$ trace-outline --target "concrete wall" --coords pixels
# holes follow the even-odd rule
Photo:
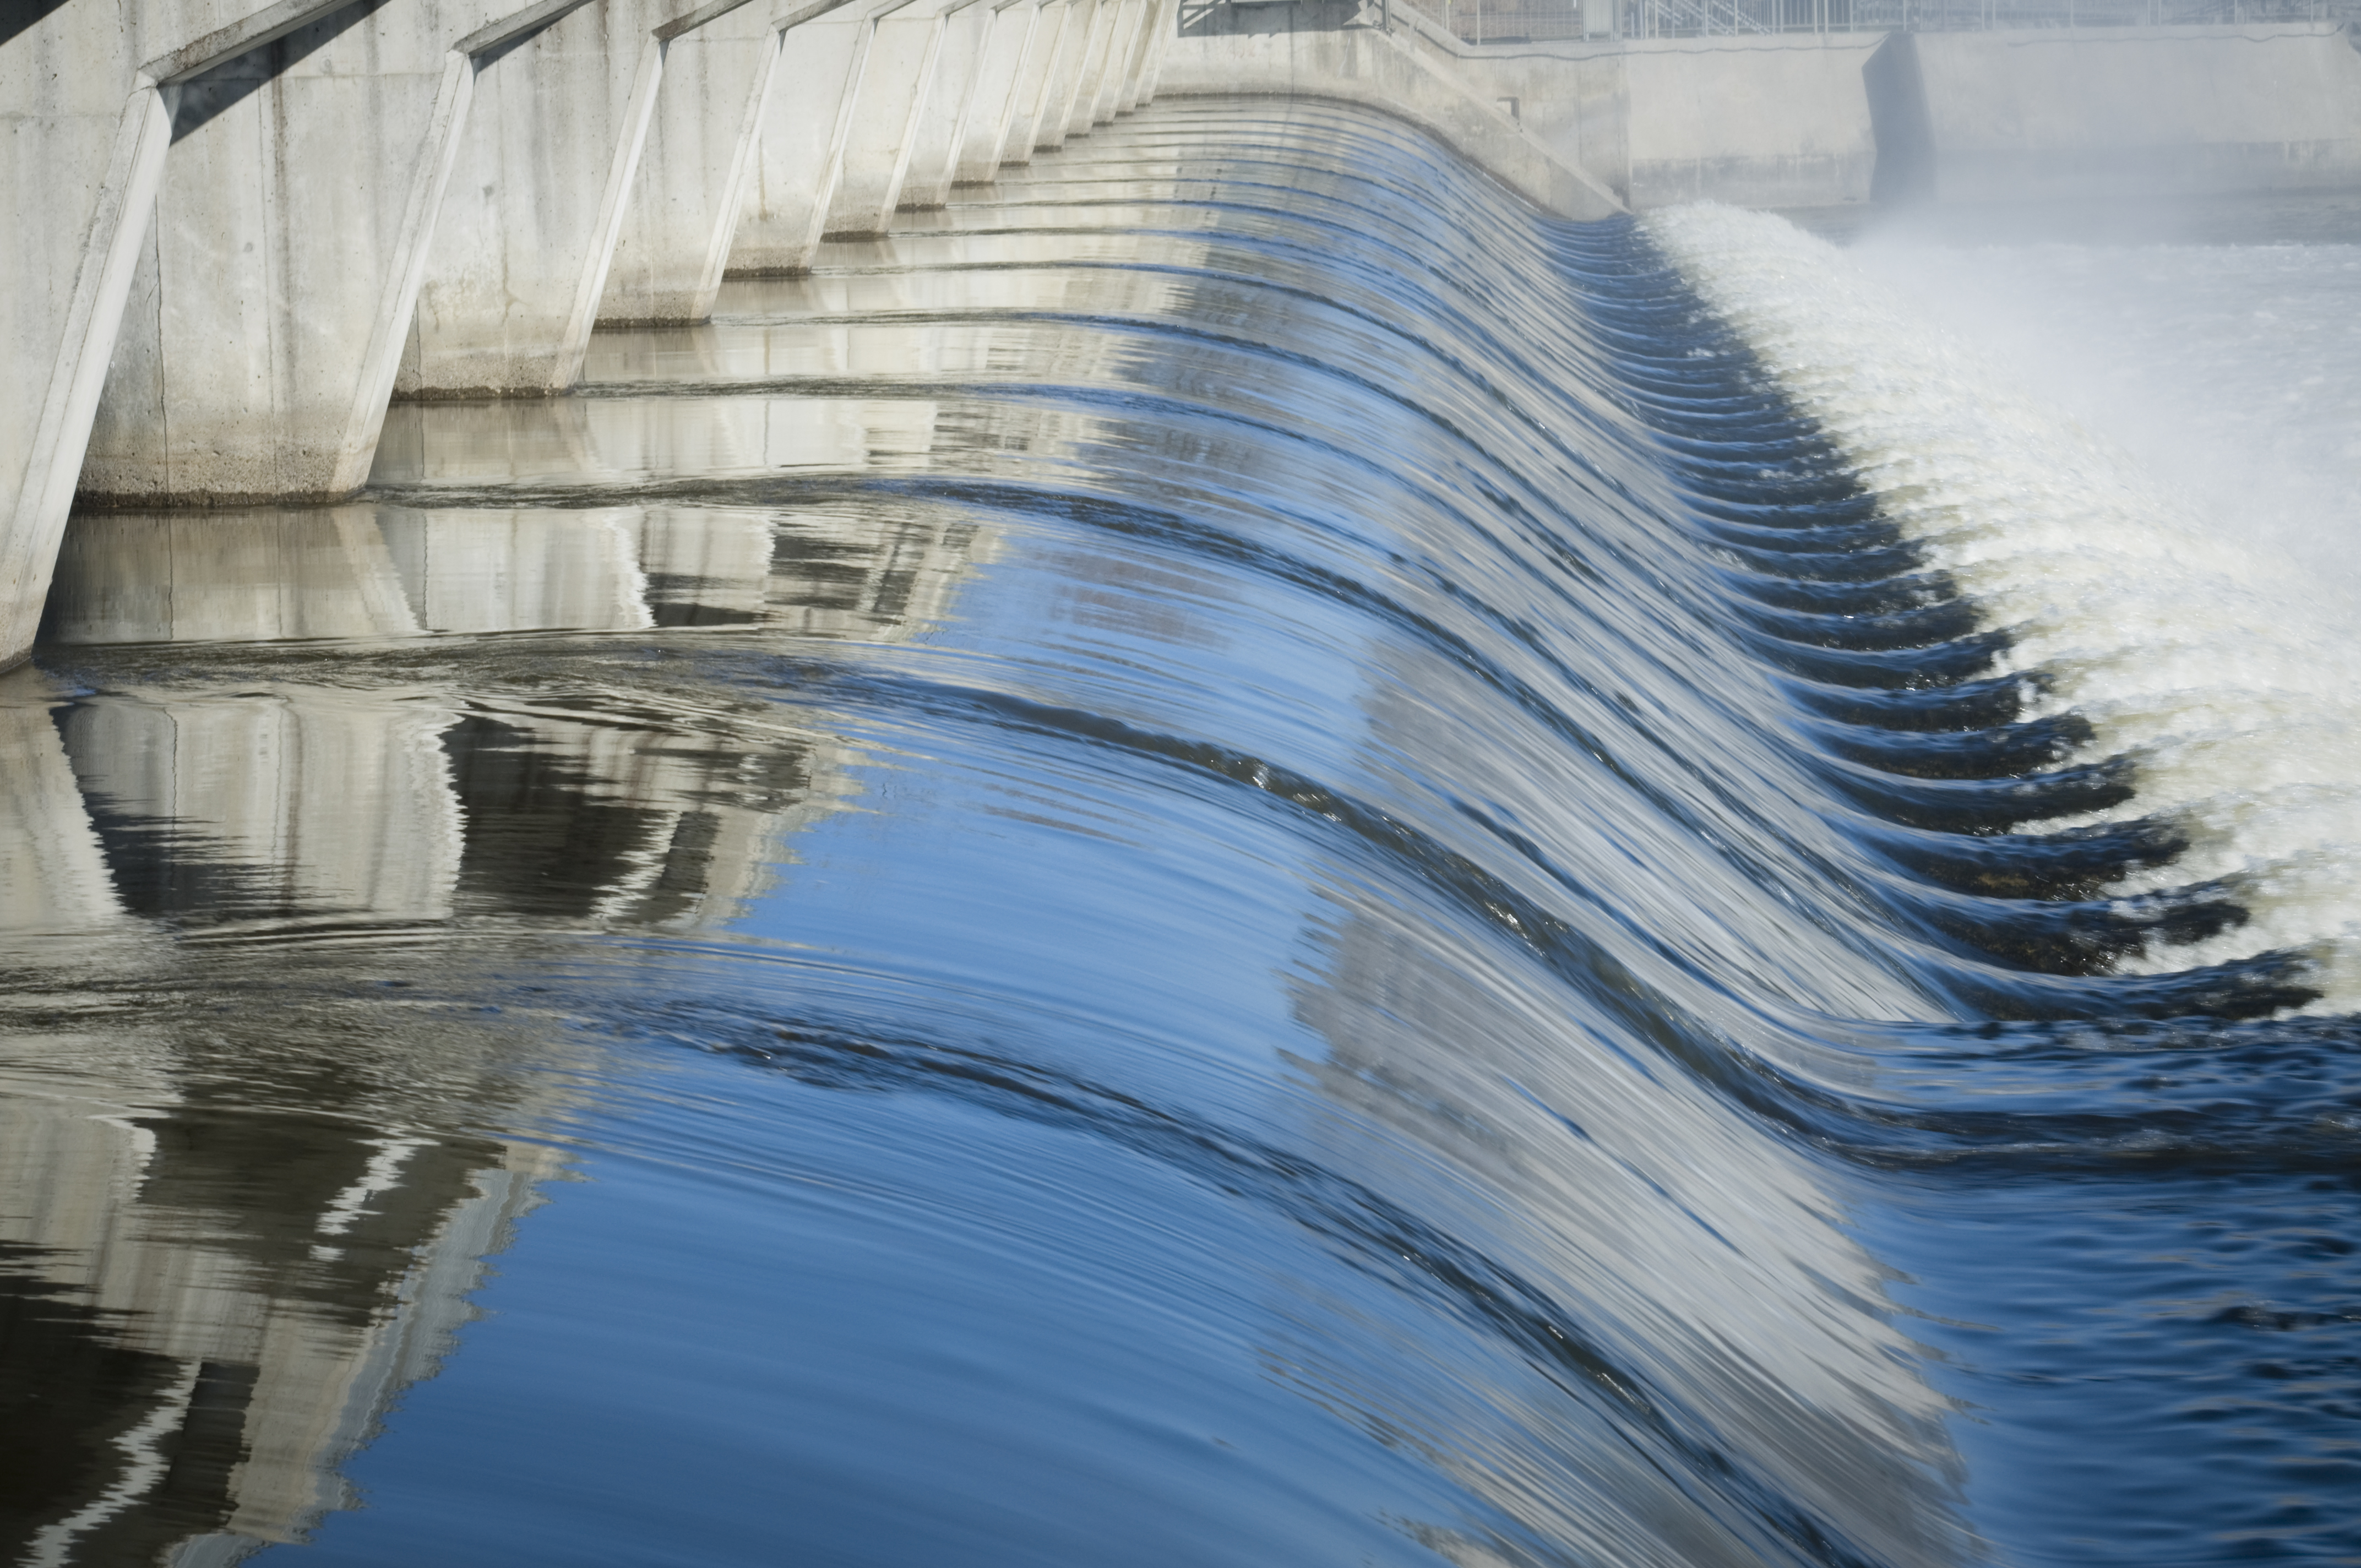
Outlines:
[[[710,314],[746,196],[759,118],[780,61],[784,34],[769,4],[748,4],[680,31],[657,28],[663,49],[661,81],[597,312],[601,323],[676,323],[701,321]]]
[[[1143,99],[1172,24],[1171,0],[50,0],[0,11],[0,161],[20,209],[0,236],[0,333],[16,369],[0,389],[0,670],[25,656],[74,498],[104,507],[330,498],[349,494],[368,475],[390,397],[547,394],[573,384],[596,323],[693,322],[708,313],[725,269],[805,269],[824,232],[879,233],[906,197],[923,205]]]
[[[1807,206],[1867,201],[1878,157],[1862,70],[1884,36],[1840,33],[1819,36],[1647,40],[1628,45],[1623,54],[1630,198],[1635,208],[1708,199],[1757,206]]]
[[[2191,192],[2361,185],[2361,57],[2333,25],[2300,24],[1916,36],[1898,41],[1902,73],[1915,76],[1924,122],[1902,129],[1920,143],[1921,160],[1893,192],[1972,202],[2149,192]]]
[[[475,48],[474,101],[463,126],[396,386],[402,396],[551,393],[571,383],[588,339],[658,93],[664,50],[653,31],[692,11],[695,0],[592,0],[517,41],[487,42]]]

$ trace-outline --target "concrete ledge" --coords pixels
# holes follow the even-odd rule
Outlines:
[[[1609,217],[1627,210],[1612,191],[1582,169],[1566,162],[1498,108],[1380,29],[1354,27],[1337,30],[1182,37],[1170,41],[1158,85],[1159,95],[1274,93],[1337,99],[1375,109],[1423,128],[1554,216],[1582,221]]]

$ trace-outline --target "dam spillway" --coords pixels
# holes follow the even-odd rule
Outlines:
[[[1834,344],[1857,324],[1772,285],[1825,262],[1709,223],[1554,220],[1401,120],[1334,104],[1170,99],[870,237],[820,243],[807,274],[719,284],[709,323],[592,334],[572,396],[395,403],[362,494],[336,506],[90,512],[65,537],[37,666],[11,678],[6,1095],[13,1398],[41,1458],[9,1523],[21,1561],[746,1562],[1875,1563],[2328,1560],[2353,1548],[2339,1363],[2354,1334],[2349,1039],[2338,954],[2251,936],[2263,897],[2173,869],[2204,844],[2139,793],[2166,750],[2048,699],[2098,659],[2025,631],[2023,591],[1905,495]]]

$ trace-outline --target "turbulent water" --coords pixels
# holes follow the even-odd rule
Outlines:
[[[2350,652],[2166,475],[2047,416],[1860,269],[1776,219],[1699,210],[1641,225],[1554,225],[1401,126],[1331,105],[1205,100],[1159,105],[792,279],[733,281],[711,327],[600,336],[582,394],[544,404],[398,406],[368,499],[327,510],[77,519],[36,667],[0,685],[0,1525],[18,1563],[671,1563],[1876,1564],[2341,1562],[2361,1554],[2361,1312],[2352,973],[2334,905],[2344,711],[2286,661]]]

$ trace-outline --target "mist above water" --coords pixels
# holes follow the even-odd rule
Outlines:
[[[2155,968],[2292,950],[2321,959],[2334,1009],[2361,998],[2361,647],[2351,631],[2361,599],[2361,243],[2269,243],[2279,232],[2345,234],[2354,224],[2347,205],[2327,203],[1906,213],[1856,232],[1842,250],[1773,216],[1700,208],[1663,215],[1653,228],[1854,459],[1894,516],[1971,590],[1990,626],[2010,635],[2005,666],[2045,683],[2039,710],[2089,718],[2097,729],[2083,756],[2136,758],[2137,793],[2092,821],[2169,820],[2194,836],[2194,847],[2169,869],[2127,877],[2114,891],[2129,896],[2210,883],[2232,890],[2253,917],[2231,932],[2151,947],[2142,962]],[[2240,225],[2262,244],[2158,243],[2140,237]],[[2061,229],[2103,239],[2042,238]]]

